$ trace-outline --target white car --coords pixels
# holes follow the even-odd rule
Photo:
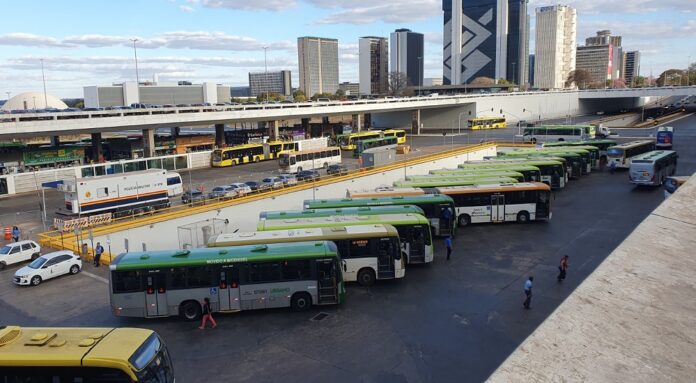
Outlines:
[[[36,242],[29,240],[25,240],[12,243],[8,243],[4,247],[0,248],[0,270],[4,269],[6,266],[25,261],[36,259],[40,255],[41,247]]]
[[[252,189],[247,184],[243,183],[233,183],[229,185],[229,186],[233,187],[237,193],[238,196],[243,196],[252,192]]]
[[[283,187],[283,180],[279,177],[267,177],[262,180],[261,183],[272,189],[281,188]]]
[[[43,281],[63,275],[68,274],[77,274],[82,268],[82,261],[80,257],[76,255],[71,251],[57,251],[40,256],[28,265],[18,270],[14,275],[13,282],[18,285],[28,285],[37,286]]]

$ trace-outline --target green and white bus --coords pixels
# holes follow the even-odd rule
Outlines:
[[[415,188],[447,186],[459,186],[496,183],[518,183],[517,179],[510,177],[490,177],[454,177],[447,179],[418,180],[406,181],[402,180],[394,182],[394,188],[404,188],[413,187]]]
[[[497,158],[514,159],[531,159],[554,160],[562,160],[566,165],[565,167],[567,172],[568,178],[577,178],[583,174],[587,174],[587,167],[589,166],[584,160],[580,154],[575,152],[557,151],[525,150],[523,151],[513,151],[499,154],[501,155]]]
[[[542,178],[538,167],[522,164],[512,164],[508,167],[499,169],[486,168],[452,169],[438,169],[430,171],[430,175],[443,176],[452,176],[474,174],[487,174],[493,172],[514,172],[521,173],[524,177],[524,182],[538,182]],[[485,162],[490,163],[490,160]]]
[[[267,219],[259,222],[257,227],[258,231],[285,230],[311,228],[326,228],[348,226],[381,224],[394,226],[399,234],[402,250],[406,257],[407,263],[413,264],[418,263],[428,263],[433,261],[433,244],[428,220],[424,216],[416,214],[388,214],[384,215],[364,216],[343,216],[285,219],[279,219],[275,220]]]
[[[113,314],[117,316],[150,318],[155,317],[180,316],[187,320],[196,320],[201,316],[203,298],[209,298],[214,312],[236,312],[244,310],[289,307],[296,311],[308,310],[312,305],[339,304],[344,301],[345,295],[341,262],[335,243],[323,241],[305,242],[220,248],[200,248],[188,250],[172,250],[123,253],[116,257],[110,265],[110,303]]]
[[[596,166],[604,166],[607,162],[607,150],[609,147],[617,145],[617,141],[609,139],[597,139],[593,140],[573,141],[554,142],[544,143],[544,147],[560,147],[571,146],[584,147],[589,146],[597,148],[599,152],[599,162]]]
[[[370,215],[393,214],[404,214],[408,213],[425,215],[424,210],[414,205],[388,205],[386,206],[366,206],[337,208],[315,209],[299,210],[277,211],[269,211],[259,213],[259,220],[270,219],[285,219],[311,217],[324,217],[346,215]]]
[[[356,142],[356,147],[353,151],[353,157],[356,158],[360,157],[364,152],[366,152],[391,148],[396,148],[398,143],[398,138],[395,136],[386,136],[382,137],[374,138],[362,140]]]
[[[434,235],[439,236],[446,236],[454,234],[455,224],[453,219],[447,220],[446,208],[453,214],[454,210],[454,203],[450,197],[441,195],[426,195],[421,188],[408,188],[402,189],[386,188],[379,190],[364,192],[349,192],[352,198],[305,200],[303,204],[303,209],[317,209],[334,208],[412,205],[416,206],[423,210]]]
[[[563,141],[576,141],[585,140],[591,138],[586,132],[585,126],[537,126],[533,127],[525,127],[523,133],[523,138],[524,142],[529,142],[535,144],[538,142]]]
[[[405,274],[405,258],[402,253],[398,232],[392,225],[374,225],[342,226],[319,228],[312,228],[220,234],[209,239],[208,247],[221,247],[264,244],[277,244],[321,240],[334,242],[342,260],[344,282],[357,282],[364,286],[370,286],[377,280],[394,279],[403,278]]]
[[[625,143],[610,147],[607,150],[607,159],[609,164],[614,163],[617,168],[630,168],[631,162],[631,158],[639,155],[645,153],[655,150],[656,146],[656,142],[653,140],[639,140]]]
[[[440,174],[414,175],[404,177],[408,181],[423,181],[458,178],[483,177],[508,177],[513,178],[520,182],[525,182],[524,174],[516,171],[510,171],[503,170],[499,171],[491,171],[487,172],[483,171],[479,172],[463,172],[459,174],[453,175]]]
[[[502,158],[493,160],[471,161],[458,165],[459,169],[486,168],[509,169],[511,164],[516,165],[529,165],[537,167],[540,171],[541,177],[540,181],[549,184],[552,188],[557,189],[564,188],[568,180],[568,174],[564,162],[556,160],[546,159],[527,159],[523,158],[507,159]]]
[[[533,220],[547,220],[551,218],[550,203],[550,187],[544,183],[536,182],[529,183],[478,185],[451,187],[443,187],[435,188],[432,192],[440,193],[452,197],[455,202],[456,208],[457,220],[460,226],[467,226],[473,223],[496,223],[513,221],[523,223]]]

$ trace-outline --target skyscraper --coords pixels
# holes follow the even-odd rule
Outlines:
[[[300,37],[298,40],[298,56],[300,89],[309,97],[319,93],[335,93],[338,88],[339,78],[338,55],[338,40],[318,37]]]
[[[360,94],[384,94],[387,92],[388,78],[388,42],[386,38],[380,37],[368,37],[359,38],[359,74]]]
[[[587,47],[610,46],[611,57],[610,58],[610,66],[612,70],[609,80],[613,80],[618,79],[623,77],[623,49],[621,45],[622,41],[622,36],[612,36],[610,30],[602,30],[596,32],[596,36],[586,38],[585,45]]]
[[[593,86],[604,86],[608,80],[614,80],[622,78],[623,64],[623,54],[620,36],[611,36],[611,32],[607,30],[597,31],[597,35],[586,39],[586,45],[577,47],[576,60],[576,70],[586,70],[591,74]]]
[[[624,54],[624,68],[623,72],[625,81],[628,86],[633,86],[635,80],[640,74],[640,51],[629,51]]]
[[[552,89],[560,89],[564,87],[570,73],[575,70],[576,56],[576,30],[577,26],[575,9],[564,5],[557,5],[537,8],[536,13],[535,66],[535,75],[534,84],[535,88]]]
[[[526,82],[528,66],[528,21],[527,8],[528,0],[443,0],[444,22],[443,55],[443,75],[445,84],[467,84],[477,77],[503,78],[519,84]]]
[[[409,83],[414,86],[423,86],[424,34],[413,32],[408,29],[398,29],[390,34],[391,41],[390,50],[390,72],[397,73],[405,73],[409,80]]]
[[[289,70],[281,70],[283,71],[249,73],[249,85],[251,98],[268,93],[274,93],[285,96],[289,96],[292,94],[291,73]]]

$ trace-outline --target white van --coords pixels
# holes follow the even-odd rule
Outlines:
[[[169,170],[166,174],[168,196],[171,197],[183,194],[183,190],[182,179],[179,173],[175,172],[169,172]]]
[[[3,270],[6,266],[21,262],[35,259],[39,257],[41,249],[40,245],[33,241],[29,240],[24,240],[13,243],[9,243],[0,249],[0,270]]]

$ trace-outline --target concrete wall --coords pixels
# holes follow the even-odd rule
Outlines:
[[[440,160],[436,160],[421,164],[361,177],[318,187],[313,192],[312,188],[265,199],[236,205],[227,208],[188,216],[181,218],[142,227],[135,227],[131,229],[107,235],[97,236],[94,240],[106,243],[110,239],[112,255],[125,251],[125,239],[128,239],[130,250],[140,250],[145,245],[148,250],[176,249],[179,245],[177,228],[183,226],[213,218],[222,219],[230,219],[225,230],[229,232],[238,229],[242,231],[255,231],[260,211],[301,209],[304,199],[323,198],[336,198],[345,197],[347,190],[364,189],[372,189],[379,186],[390,185],[395,181],[407,175],[427,174],[431,169],[448,168],[453,168],[464,161],[481,159],[485,156],[495,155],[496,149],[492,147],[467,154],[462,154]]]

